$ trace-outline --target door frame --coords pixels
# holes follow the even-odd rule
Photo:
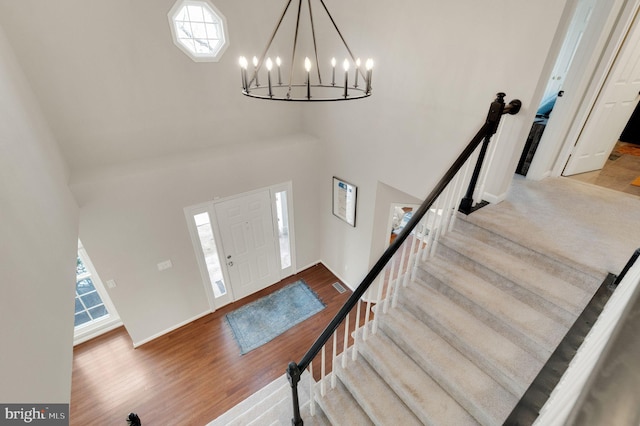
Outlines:
[[[540,180],[550,176],[555,177],[560,176],[595,103],[628,32],[640,7],[640,0],[615,0],[608,10],[599,10],[600,18],[605,20],[601,31],[591,34],[591,45],[584,40],[581,47],[583,58],[582,65],[576,58],[566,78],[565,96],[559,99],[550,118],[526,177],[531,180]],[[608,0],[598,0],[596,7],[606,7]],[[585,55],[584,51],[597,53]]]
[[[224,248],[215,209],[216,204],[224,202],[265,191],[269,191],[271,208],[273,232],[276,237],[274,241],[274,248],[278,265],[279,280],[294,274],[296,269],[293,190],[292,181],[277,184],[225,197],[218,197],[213,200],[184,208],[184,211],[198,266],[209,304],[211,312],[236,301],[228,271],[228,266],[223,252]],[[216,301],[204,256],[193,218],[194,214],[208,212],[211,226],[225,285],[229,299],[220,303]],[[282,266],[282,260],[279,241],[278,219],[275,194],[286,190],[286,199],[289,234],[290,253],[291,265],[283,270]]]

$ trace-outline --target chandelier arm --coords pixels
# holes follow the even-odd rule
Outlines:
[[[299,30],[300,17],[302,0],[299,0],[297,16],[292,53],[290,72],[287,97],[289,97],[292,89],[293,75],[294,69],[295,53],[296,55],[297,42]]]
[[[356,59],[343,36],[336,23],[324,2],[324,0],[320,0],[320,2],[324,8],[335,29],[343,43],[349,54],[351,58],[354,63],[356,62]],[[363,78],[366,78],[363,72],[358,68],[358,71]]]
[[[322,82],[322,81],[320,69],[320,65],[318,57],[318,52],[317,47],[315,30],[313,17],[311,4],[311,0],[308,0],[309,15],[310,19],[311,29],[313,41],[316,66],[318,77],[319,83],[321,86]]]
[[[255,68],[252,78],[247,86],[250,86],[256,79],[258,71],[261,67],[263,63],[265,57],[275,37],[275,36],[281,25],[289,7],[292,1],[293,0],[288,0],[288,1],[273,32],[272,33],[270,38],[262,54],[259,59],[258,64]]]

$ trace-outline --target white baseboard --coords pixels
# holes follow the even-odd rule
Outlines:
[[[341,276],[324,263],[325,262],[320,261],[324,266],[344,284],[353,292],[355,288]]]
[[[301,272],[318,264],[322,264],[324,266],[343,283],[352,291],[353,291],[353,287],[338,274],[333,270],[324,262],[322,260],[318,260],[318,261],[312,263],[304,267],[298,269],[296,273],[296,274]]]
[[[182,322],[165,330],[153,335],[148,338],[141,340],[142,341],[133,342],[133,347],[136,348],[155,339],[175,330],[190,323],[195,321],[211,313],[211,311],[206,311]]]
[[[110,321],[105,323],[104,325],[94,329],[91,331],[83,334],[79,334],[77,338],[74,338],[73,346],[83,343],[115,329],[122,326],[123,324],[121,320],[117,319],[116,321]]]
[[[497,204],[505,200],[508,194],[507,192],[501,193],[503,194],[496,195],[486,192],[485,191],[482,198],[492,204]]]
[[[133,347],[136,348],[155,339],[164,335],[181,327],[190,323],[211,313],[211,311],[206,311],[167,329],[162,331],[147,338],[139,341],[133,342]],[[322,264],[336,276],[343,283],[352,291],[354,290],[352,286],[341,277],[334,271],[326,265],[323,261],[319,260],[301,268],[297,268],[297,273],[314,266],[318,264]]]
[[[315,266],[319,264],[323,264],[323,262],[319,260],[314,262],[313,262],[303,267],[299,268],[297,268],[294,274],[297,274],[305,270]]]

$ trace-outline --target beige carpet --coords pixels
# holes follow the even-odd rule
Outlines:
[[[469,216],[471,221],[488,223],[533,247],[537,247],[576,263],[589,266],[599,273],[613,272],[618,274],[636,248],[640,247],[640,198],[635,196],[565,178],[550,178],[540,181],[530,181],[516,175],[506,201],[499,204],[488,206]]]

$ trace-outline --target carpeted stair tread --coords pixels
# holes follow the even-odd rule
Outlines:
[[[420,276],[424,281],[471,312],[497,331],[507,336],[517,344],[535,354],[540,361],[546,361],[568,330],[568,328],[510,294],[503,291],[467,270],[464,266],[439,256],[435,256],[421,266],[422,270],[428,272],[431,277]]]
[[[529,289],[519,285],[511,280],[489,269],[485,266],[469,258],[444,244],[438,246],[438,256],[468,271],[478,278],[483,280],[540,312],[567,328],[574,322],[577,315],[561,307],[546,299],[541,295]],[[452,234],[448,234],[447,238]]]
[[[493,425],[502,424],[517,402],[517,398],[453,347],[439,335],[422,322],[407,312],[403,312],[399,308],[390,310],[379,323],[380,327],[385,333],[447,392],[451,395],[475,418],[482,424]]]
[[[459,220],[455,222],[458,229],[466,231],[465,227],[467,224],[473,227],[476,231],[499,236],[502,241],[511,241],[522,247],[519,243],[526,241],[526,247],[551,259],[558,264],[595,278],[601,283],[607,274],[607,270],[601,270],[597,267],[581,261],[582,256],[572,256],[566,253],[567,249],[576,251],[576,247],[563,247],[563,241],[556,240],[554,244],[548,244],[538,239],[535,234],[539,232],[552,240],[560,236],[556,234],[551,236],[545,229],[536,228],[541,224],[534,225],[533,222],[524,221],[516,226],[512,221],[511,212],[506,209],[492,208],[490,217],[486,215],[490,211],[485,209],[480,214],[466,216],[458,215]],[[508,212],[506,217],[502,217],[502,214]],[[528,214],[535,215],[533,211]],[[534,234],[530,238],[529,233]],[[518,217],[517,221],[523,219]]]
[[[328,420],[332,425],[363,425],[361,426],[374,425],[371,420],[357,403],[353,397],[340,380],[336,380],[336,387],[331,389],[330,382],[330,375],[325,378],[326,393],[323,397],[320,392],[320,383],[316,384],[315,393],[315,398],[322,411]]]
[[[521,230],[515,238],[511,235],[498,228],[494,230],[486,228],[477,217],[458,215],[455,232],[477,240],[511,254],[541,269],[546,269],[550,274],[581,288],[590,294],[594,293],[605,277],[601,272],[584,264],[579,264],[559,256],[555,253],[546,253],[534,246],[528,241],[525,246],[517,241],[523,241],[522,234],[526,229]]]
[[[422,423],[438,425],[444,424],[461,425],[474,425],[478,422],[445,391],[423,370],[388,337],[379,329],[376,334],[361,342],[359,348],[360,353],[411,410]]]
[[[367,362],[362,356],[358,355],[355,361],[348,359],[346,368],[342,368],[341,355],[337,360],[334,368],[338,377],[367,414],[374,424],[385,425],[397,424],[408,425],[422,425],[413,413]]]
[[[426,285],[414,281],[410,287],[404,289],[400,296],[399,301],[407,310],[437,333],[464,355],[494,378],[500,384],[516,396],[522,395],[539,371],[543,364],[527,351],[476,318],[470,313],[440,293]]]
[[[450,248],[493,271],[499,275],[543,297],[551,302],[577,316],[590,299],[590,294],[583,290],[539,268],[533,266],[525,260],[475,239],[467,238],[455,232],[451,232],[441,240],[440,244]]]

